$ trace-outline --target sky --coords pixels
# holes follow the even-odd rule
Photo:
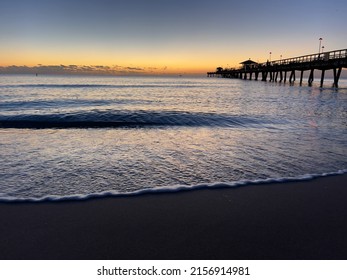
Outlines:
[[[259,62],[263,62],[270,58],[274,60],[319,52],[319,37],[325,51],[343,49],[347,49],[347,0],[293,0],[289,1],[269,0],[236,0],[123,0],[0,0],[0,73],[33,72],[71,73],[146,74],[203,74],[218,67],[238,67],[240,62],[249,59]]]

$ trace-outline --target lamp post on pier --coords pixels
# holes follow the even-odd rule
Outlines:
[[[317,54],[320,54],[321,50],[321,41],[324,39],[320,38],[319,39],[319,53]]]

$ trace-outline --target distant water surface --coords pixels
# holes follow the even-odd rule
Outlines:
[[[347,81],[341,80],[339,89],[313,87],[232,79],[169,77],[99,77],[11,76],[1,75],[0,82],[0,200],[83,198],[98,195],[139,193],[145,191],[176,190],[180,188],[229,186],[251,181],[284,180],[291,178],[307,178],[311,176],[338,172],[342,173],[347,171]]]

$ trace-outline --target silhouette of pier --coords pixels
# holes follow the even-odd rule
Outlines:
[[[304,72],[309,70],[308,85],[311,86],[314,80],[314,70],[321,70],[320,87],[323,87],[325,71],[329,70],[333,70],[333,76],[334,80],[333,87],[337,88],[342,69],[343,68],[347,68],[347,49],[341,49],[343,50],[338,50],[307,55],[291,58],[272,61],[268,61],[264,63],[257,63],[251,60],[248,60],[241,63],[243,67],[236,69],[225,69],[218,67],[215,72],[208,72],[206,76],[211,77],[234,78],[253,80],[251,79],[258,80],[261,73],[261,81],[282,82],[286,82],[288,77],[289,83],[293,84],[296,79],[296,72],[300,72],[300,86],[303,82]]]

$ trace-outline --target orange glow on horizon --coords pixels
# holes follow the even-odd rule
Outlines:
[[[32,67],[45,66],[76,65],[80,67],[85,66],[101,66],[104,74],[108,66],[110,74],[129,72],[143,74],[206,74],[206,72],[213,71],[218,67],[229,68],[240,67],[240,62],[250,58],[257,62],[265,62],[268,58],[268,52],[264,51],[241,45],[237,49],[231,50],[226,47],[220,47],[218,53],[214,48],[186,49],[175,46],[175,48],[149,50],[143,49],[139,46],[137,49],[127,50],[122,49],[116,50],[107,49],[103,51],[97,48],[94,50],[87,48],[64,48],[64,46],[51,48],[35,48],[31,46],[9,48],[2,48],[0,45],[0,67],[17,66],[23,66]],[[273,60],[279,59],[280,55],[284,58],[296,56],[306,53],[299,50],[292,49],[288,55],[273,51],[272,56]]]

